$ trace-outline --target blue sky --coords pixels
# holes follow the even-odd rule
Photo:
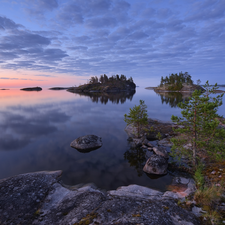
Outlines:
[[[199,78],[204,83],[207,79],[212,84],[216,83],[225,84],[225,0],[84,0],[19,0],[0,0],[0,83],[5,80],[30,80],[37,81],[42,85],[51,83],[57,78],[59,82],[68,80],[68,86],[73,78],[77,82],[85,81],[92,76],[103,74],[124,74],[128,77],[132,76],[137,85],[146,86],[154,86],[159,84],[161,76],[165,76],[172,73],[189,72],[195,82]]]

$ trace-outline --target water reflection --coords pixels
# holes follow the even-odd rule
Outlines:
[[[131,101],[132,101],[134,93],[137,91],[133,90],[129,92],[110,93],[102,92],[104,93],[94,92],[87,92],[73,93],[82,96],[88,96],[92,101],[97,103],[99,102],[103,104],[107,104],[109,101],[115,104],[117,104],[121,103],[121,104],[125,103],[127,99]]]
[[[135,167],[136,170],[139,177],[141,177],[142,176],[144,172],[143,173],[143,168],[146,162],[146,154],[147,150],[146,149],[136,148],[131,147],[131,148],[124,153],[124,159],[128,161],[131,167]]]
[[[175,92],[177,93],[172,92],[174,93],[168,92],[156,92],[161,98],[162,105],[163,103],[168,104],[172,107],[170,108],[176,108],[178,103],[181,102],[188,101],[190,96],[192,95],[188,93],[184,93],[186,94]]]
[[[0,140],[0,151],[6,151],[19,149],[23,148],[41,136],[46,136],[52,133],[57,131],[58,129],[56,125],[58,123],[65,123],[70,117],[63,112],[56,112],[50,108],[45,110],[41,107],[37,108],[38,107],[28,107],[14,106],[12,107],[8,107],[8,111],[0,111],[0,116],[1,120],[0,124],[1,128],[0,129],[1,133]]]

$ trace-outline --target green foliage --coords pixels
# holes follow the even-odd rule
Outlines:
[[[102,84],[113,83],[120,81],[121,82],[127,82],[134,83],[133,80],[133,79],[131,76],[128,80],[127,77],[124,75],[122,73],[120,77],[117,73],[117,75],[113,75],[110,77],[108,77],[105,73],[104,75],[100,75],[100,78],[99,78],[95,76],[96,77],[91,77],[90,81],[89,79],[89,84],[93,84],[100,83]]]
[[[217,111],[218,111],[218,107],[222,105],[222,100],[223,94],[210,97],[210,95],[214,93],[214,91],[217,87],[217,85],[211,88],[207,80],[206,85],[208,89],[205,94],[202,94],[201,91],[195,90],[192,95],[192,96],[188,102],[180,103],[178,105],[182,110],[181,112],[183,117],[182,118],[172,115],[171,120],[181,126],[175,132],[182,134],[179,136],[170,140],[173,142],[172,152],[172,156],[186,157],[191,161],[193,166],[196,166],[197,159],[200,153],[204,153],[218,160],[225,158],[225,130],[218,128],[219,123]]]
[[[201,164],[199,164],[195,172],[194,177],[197,187],[197,188],[201,189],[204,187],[205,179],[204,181],[204,176],[202,172],[203,172],[203,165]]]
[[[184,83],[189,84],[193,84],[193,80],[192,80],[190,75],[186,72],[184,73],[180,72],[178,76],[177,72],[176,74],[170,74],[168,78],[168,76],[165,77],[165,80],[162,76],[161,78],[160,87],[162,87],[164,85],[168,85],[168,90],[173,91],[177,91],[181,90],[183,86],[182,84]]]
[[[162,136],[160,132],[158,132],[156,136],[160,141],[162,138]]]
[[[140,137],[143,126],[148,124],[148,120],[147,110],[147,106],[145,105],[143,100],[140,100],[140,105],[136,106],[136,105],[131,109],[130,107],[130,112],[127,116],[127,114],[124,115],[124,121],[128,124],[126,125],[133,124],[137,129],[137,136]]]
[[[168,90],[173,91],[177,91],[181,90],[183,86],[182,83],[177,83],[173,85],[170,85],[168,88]]]

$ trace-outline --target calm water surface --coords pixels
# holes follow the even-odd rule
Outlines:
[[[123,185],[137,184],[153,188],[158,190],[165,191],[167,186],[172,182],[172,174],[168,173],[166,176],[158,177],[147,176],[142,170],[143,166],[143,158],[146,152],[130,149],[127,139],[128,137],[124,129],[126,125],[123,119],[125,113],[129,113],[129,108],[139,104],[140,99],[144,100],[148,108],[148,113],[149,117],[158,119],[164,121],[170,121],[171,115],[180,115],[180,109],[176,107],[176,102],[181,100],[179,95],[174,99],[169,99],[158,95],[153,91],[138,87],[134,96],[115,96],[93,97],[70,93],[64,90],[58,91],[54,91],[45,89],[40,92],[26,92],[15,89],[5,90],[0,90],[0,128],[1,132],[0,141],[0,179],[19,174],[24,173],[47,170],[63,170],[62,180],[65,184],[72,185],[83,183],[94,183],[99,187],[107,190],[116,188]],[[88,134],[93,134],[101,136],[103,141],[103,145],[100,149],[87,153],[82,153],[70,147],[70,143],[76,138]],[[225,109],[224,104],[219,110],[219,115],[224,115]]]

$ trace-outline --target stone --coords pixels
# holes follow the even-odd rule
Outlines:
[[[149,146],[151,148],[154,146],[149,142],[148,141],[147,146]]]
[[[87,152],[100,148],[102,145],[102,138],[98,136],[94,135],[86,135],[81,137],[80,137],[76,139],[72,142],[71,142],[70,146],[82,152]]]
[[[148,147],[144,145],[143,144],[141,148],[143,149],[147,149]]]
[[[200,224],[200,220],[190,212],[178,206],[174,199],[166,199],[162,197],[163,193],[149,188],[136,185],[132,185],[121,187],[116,190],[107,192],[98,189],[92,185],[79,186],[75,189],[67,188],[62,183],[60,176],[62,171],[44,172],[24,174],[9,178],[0,180],[0,188],[1,192],[0,199],[0,224],[22,224],[39,225],[52,224],[56,225],[67,224],[72,224],[76,225],[83,224],[99,224],[103,225],[114,224],[169,224],[173,225],[180,224],[184,224],[188,225],[192,224],[196,225]]]
[[[154,151],[156,155],[159,155],[163,157],[168,159],[169,157],[168,153],[165,147],[153,147],[153,151]]]
[[[203,213],[207,213],[206,212],[202,210],[202,208],[194,206],[192,209],[192,213],[196,215],[198,217],[202,216]]]
[[[158,145],[167,146],[168,147],[172,147],[173,144],[166,138],[163,139],[159,141],[158,140]]]
[[[153,154],[147,161],[143,169],[143,171],[147,173],[152,174],[162,175],[167,174],[168,160],[165,158],[159,155]]]
[[[192,194],[196,191],[196,187],[195,182],[192,178],[176,177],[175,177],[172,182],[172,185],[169,185],[170,189],[175,189],[171,191],[166,191],[163,196],[164,197],[172,197],[176,199],[180,199],[184,201],[186,197],[187,197]]]
[[[109,191],[109,194],[115,196],[129,196],[134,198],[135,197],[146,199],[158,199],[158,200],[162,197],[163,193],[159,191],[155,190],[145,187],[137,185],[131,185],[127,186],[123,186],[116,189],[118,190],[115,190]]]

